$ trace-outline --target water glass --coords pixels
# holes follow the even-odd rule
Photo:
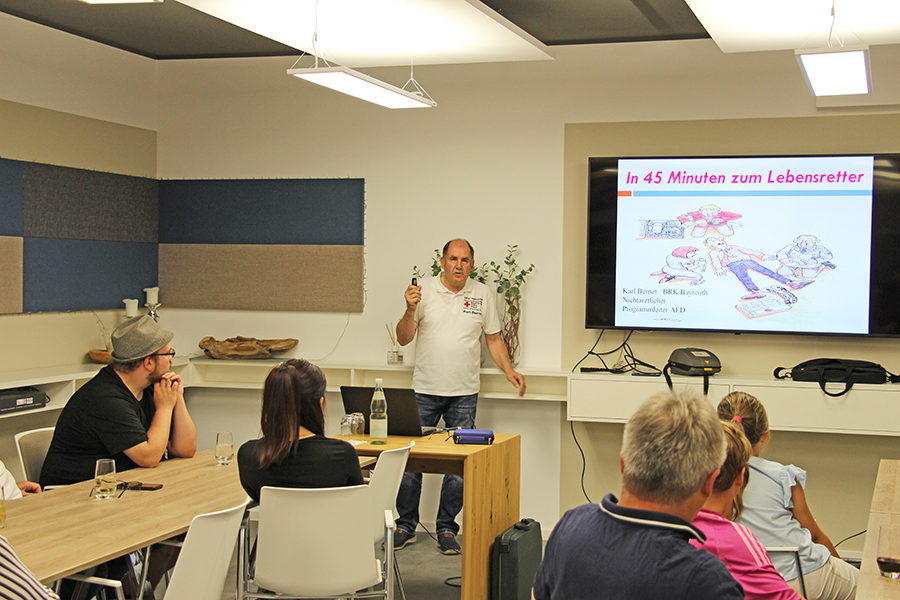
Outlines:
[[[363,441],[365,440],[365,418],[363,414],[358,412],[350,414],[352,418],[351,425],[351,434],[353,439]]]
[[[879,526],[877,545],[877,550],[876,561],[882,576],[894,579],[900,578],[900,526],[894,525]]]
[[[346,414],[342,416],[340,424],[340,432],[341,436],[351,436],[352,432],[352,422],[353,416],[350,414]]]
[[[94,497],[98,499],[107,499],[115,497],[117,485],[115,460],[111,459],[97,459],[95,467]]]
[[[215,453],[217,465],[222,466],[226,466],[231,464],[234,456],[233,441],[232,432],[218,432],[216,440]]]

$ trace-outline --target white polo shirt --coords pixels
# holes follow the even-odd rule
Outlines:
[[[501,322],[497,310],[496,296],[485,284],[469,279],[461,291],[454,293],[445,287],[439,276],[422,280],[422,298],[417,307],[416,313],[417,337],[413,383],[414,390],[419,393],[446,396],[458,396],[478,393],[480,387],[481,335],[498,333],[501,329]]]

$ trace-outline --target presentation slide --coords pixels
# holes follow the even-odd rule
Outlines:
[[[870,256],[872,215],[873,157],[814,157],[671,159],[623,159],[618,162],[618,198],[616,280],[617,291],[615,326],[622,327],[853,333],[868,334]]]

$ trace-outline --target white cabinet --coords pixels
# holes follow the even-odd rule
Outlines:
[[[730,391],[743,391],[759,398],[766,408],[772,430],[890,436],[900,436],[900,385],[885,384],[879,385],[855,384],[848,394],[835,398],[824,394],[816,383],[748,377],[723,377],[717,375],[710,378],[708,399],[714,405]],[[624,423],[642,402],[656,393],[667,390],[663,377],[638,377],[626,375],[598,374],[573,374],[569,376],[568,419],[574,421],[586,421]],[[702,393],[703,377],[675,377],[672,382],[676,388],[687,386],[695,388]],[[834,392],[840,391],[843,387],[835,385]]]

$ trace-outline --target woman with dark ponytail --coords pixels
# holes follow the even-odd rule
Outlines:
[[[325,437],[325,399],[326,381],[321,369],[302,359],[290,359],[272,369],[264,382],[261,422],[262,438],[244,443],[239,450],[237,458],[242,486],[251,498],[258,502],[261,488],[265,486],[314,488],[335,487],[364,484],[357,455],[353,447],[344,441]]]

